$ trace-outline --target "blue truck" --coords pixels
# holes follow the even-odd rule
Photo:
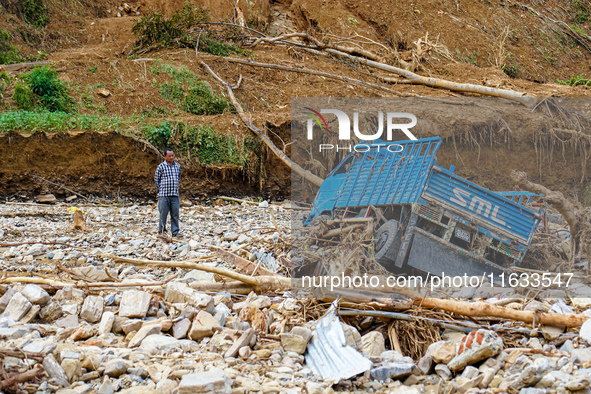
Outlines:
[[[417,272],[435,275],[462,276],[499,275],[522,261],[542,216],[542,209],[531,206],[533,192],[492,192],[455,174],[453,166],[447,169],[436,164],[436,153],[441,144],[440,136],[418,140],[387,142],[379,140],[356,145],[357,150],[347,155],[323,182],[315,198],[312,210],[303,225],[308,225],[323,218],[345,220],[372,216],[379,224],[374,235],[373,253],[376,260],[390,272],[399,273]]]

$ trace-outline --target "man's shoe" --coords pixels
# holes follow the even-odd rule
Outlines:
[[[176,234],[178,235],[173,235],[173,238],[178,239],[183,239],[183,235],[181,234]]]

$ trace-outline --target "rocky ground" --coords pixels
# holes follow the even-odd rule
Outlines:
[[[316,303],[316,314],[308,309],[310,304],[287,293],[235,294],[230,291],[203,291],[223,280],[219,275],[192,269],[166,267],[166,262],[202,262],[211,266],[238,269],[214,253],[220,248],[249,261],[259,269],[286,275],[289,237],[290,206],[267,203],[233,204],[219,200],[208,206],[185,204],[181,211],[182,237],[168,242],[156,235],[157,208],[153,205],[76,205],[84,214],[84,231],[73,228],[72,205],[0,204],[0,268],[3,274],[0,283],[0,392],[116,393],[306,393],[357,392],[432,393],[466,392],[479,393],[519,392],[524,393],[591,392],[591,322],[574,329],[533,326],[510,321],[467,321],[455,315],[452,328],[438,329],[435,342],[422,344],[421,356],[414,359],[394,350],[389,334],[384,332],[382,318],[367,318],[360,320],[341,318],[326,304]],[[504,305],[516,309],[581,313],[591,317],[591,298],[571,298],[567,292],[555,290],[547,298],[517,297]],[[155,265],[121,263],[120,257],[156,261]],[[485,295],[481,292],[468,294],[475,299]]]

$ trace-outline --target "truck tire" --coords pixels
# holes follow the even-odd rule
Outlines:
[[[394,261],[397,255],[399,246],[399,242],[397,242],[397,238],[399,223],[397,220],[388,220],[379,228],[375,234],[375,242],[374,251],[376,260],[381,263],[388,261]]]

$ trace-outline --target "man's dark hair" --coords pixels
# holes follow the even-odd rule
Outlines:
[[[166,148],[163,153],[164,156],[166,156],[169,151],[174,153],[172,149],[170,148]]]

